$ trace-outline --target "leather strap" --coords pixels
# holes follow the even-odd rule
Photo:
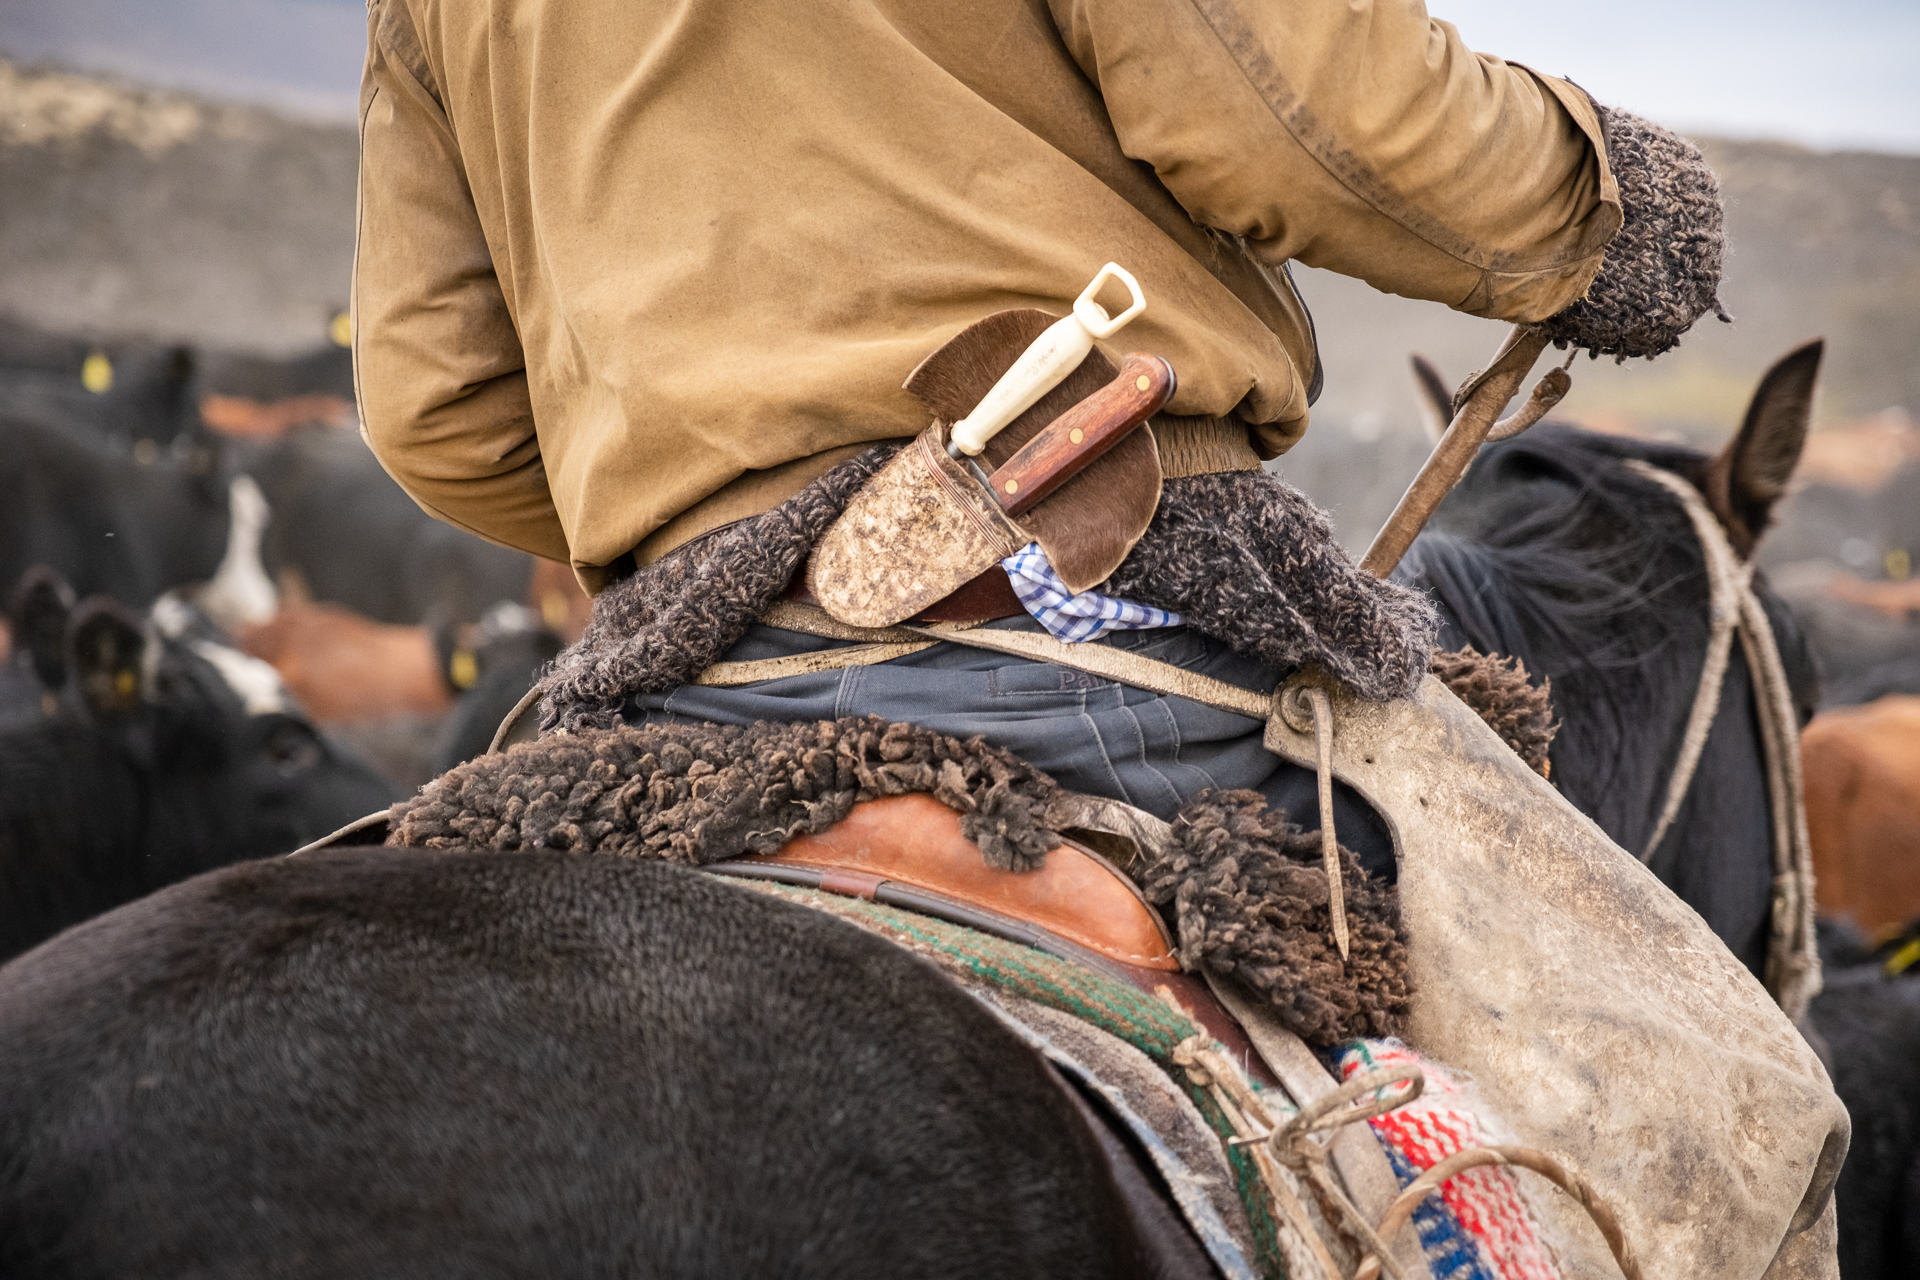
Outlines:
[[[881,663],[939,642],[951,642],[1051,663],[1164,695],[1178,696],[1265,722],[1274,712],[1274,693],[1257,692],[1131,652],[1092,642],[1070,644],[1043,633],[948,625],[862,628],[839,623],[817,606],[783,600],[766,614],[768,624],[821,637],[865,642],[855,647],[749,662],[713,664],[694,681],[703,685],[731,685],[807,672]]]
[[[1209,973],[1202,974],[1215,997],[1236,1020],[1297,1106],[1307,1106],[1334,1092],[1340,1083],[1309,1047],[1283,1025],[1270,1007],[1250,997],[1244,990]],[[1371,1222],[1378,1222],[1399,1194],[1401,1187],[1382,1146],[1363,1125],[1347,1125],[1335,1130],[1328,1151],[1350,1197]],[[1405,1233],[1394,1244],[1392,1253],[1409,1280],[1432,1280],[1432,1273],[1417,1238]]]
[[[1002,630],[971,629],[942,632],[916,627],[905,628],[945,641],[1007,653],[1071,668],[1162,695],[1179,696],[1261,721],[1267,720],[1274,712],[1274,693],[1257,692],[1131,652],[1091,642],[1070,644],[1043,633]]]
[[[727,687],[753,682],[882,663],[933,647],[935,641],[917,641],[906,643],[868,644],[752,661],[713,663],[690,682],[695,685]]]

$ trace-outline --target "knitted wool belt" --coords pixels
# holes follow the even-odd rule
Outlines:
[[[1425,674],[1438,622],[1432,606],[1419,594],[1361,571],[1333,539],[1328,518],[1302,494],[1272,475],[1255,470],[1168,479],[1152,525],[1101,592],[1182,615],[1187,625],[1281,670],[1316,663],[1368,700],[1385,700],[1406,695]],[[880,446],[826,473],[780,507],[706,536],[605,589],[595,600],[593,619],[581,641],[561,654],[538,686],[545,704],[542,728],[611,728],[629,696],[690,684],[753,626],[777,600],[817,539],[860,486],[890,457],[894,446]]]

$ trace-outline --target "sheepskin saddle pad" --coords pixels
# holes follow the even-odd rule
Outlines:
[[[551,734],[456,767],[392,810],[387,843],[424,848],[472,847],[650,858],[701,867],[780,852],[804,837],[822,837],[867,801],[923,794],[958,816],[958,830],[988,868],[1026,876],[1052,864],[1085,864],[1093,855],[1068,845],[1061,833],[1080,806],[1046,774],[978,738],[959,740],[918,726],[865,717],[797,724],[764,722],[745,728],[702,723],[613,727]],[[1410,1009],[1406,949],[1395,888],[1367,876],[1349,850],[1341,849],[1351,952],[1344,963],[1331,937],[1329,892],[1317,833],[1304,833],[1255,792],[1211,790],[1189,803],[1158,846],[1137,856],[1126,869],[1140,893],[1105,894],[1097,917],[1043,923],[1051,933],[1129,947],[1144,962],[1229,977],[1264,1000],[1287,1028],[1314,1046],[1398,1034]],[[1140,928],[1140,899],[1164,910],[1176,927],[1171,939],[1155,923]],[[950,821],[908,829],[908,838],[937,844],[953,835]],[[989,909],[1000,912],[1023,895],[1003,886]]]

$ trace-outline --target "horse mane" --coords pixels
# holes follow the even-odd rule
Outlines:
[[[1552,749],[1554,782],[1592,814],[1614,810],[1601,824],[1624,833],[1652,824],[1623,798],[1661,796],[1672,753],[1646,737],[1664,707],[1690,705],[1709,634],[1703,555],[1684,511],[1665,490],[1621,464],[1636,457],[1695,481],[1705,473],[1706,455],[1687,447],[1598,435],[1548,422],[1513,440],[1488,447],[1436,516],[1435,527],[1416,541],[1395,577],[1437,596],[1445,618],[1441,643],[1519,657],[1535,680],[1550,680],[1564,726]]]

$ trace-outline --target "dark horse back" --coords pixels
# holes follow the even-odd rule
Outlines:
[[[0,969],[0,1275],[25,1276],[1077,1276],[1141,1274],[1135,1244],[1095,1141],[1039,1058],[930,964],[831,918],[675,867],[561,855],[354,849],[241,865],[196,878],[76,928]]]

